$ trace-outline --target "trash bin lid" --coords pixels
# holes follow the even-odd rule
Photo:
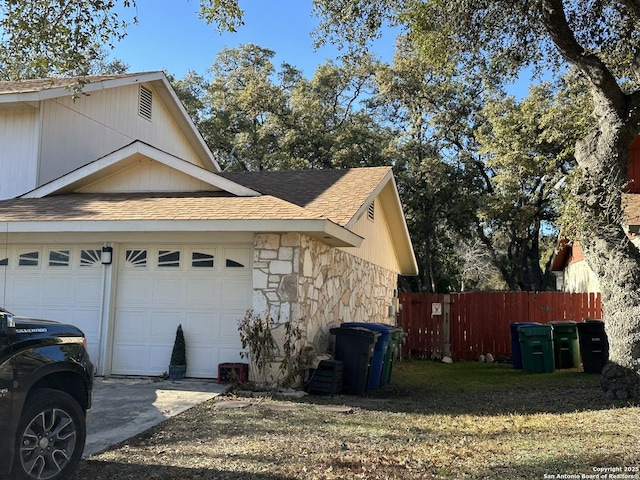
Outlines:
[[[540,324],[538,325],[525,325],[518,328],[519,335],[522,339],[523,336],[528,337],[541,336],[545,337],[549,337],[552,335],[553,327],[547,324]]]
[[[341,327],[354,328],[352,327],[360,328],[364,328],[386,334],[390,334],[394,331],[396,327],[389,325],[377,323],[353,322],[345,322],[341,324]]]
[[[381,334],[380,332],[376,332],[366,328],[358,327],[335,327],[330,329],[330,333],[334,335],[349,335],[359,337],[367,337],[373,340],[377,339]]]

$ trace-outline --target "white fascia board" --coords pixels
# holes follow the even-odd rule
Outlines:
[[[25,233],[52,233],[139,232],[277,232],[294,232],[305,233],[318,238],[334,246],[357,247],[361,245],[363,238],[326,219],[308,220],[156,220],[90,221],[0,222],[0,231],[8,234]]]
[[[188,133],[187,137],[191,137],[192,141],[200,152],[205,155],[217,172],[223,171],[206,143],[202,135],[193,122],[168,80],[163,74],[161,79],[156,82],[152,83],[161,97],[163,98],[165,105],[172,113],[173,117],[183,130]]]
[[[79,94],[96,91],[139,83],[150,82],[166,79],[165,74],[159,70],[154,72],[148,72],[116,78],[102,80],[84,84]],[[0,103],[23,102],[36,102],[73,94],[72,90],[75,85],[63,86],[47,88],[31,92],[20,92],[0,95]]]
[[[260,193],[238,184],[168,153],[139,141],[136,141],[124,147],[33,190],[22,195],[21,198],[42,198],[66,190],[75,185],[81,186],[83,180],[97,174],[101,171],[137,154],[143,155],[176,170],[208,183],[213,186],[238,196],[260,196]]]

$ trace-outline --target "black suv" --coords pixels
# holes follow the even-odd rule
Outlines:
[[[19,318],[0,308],[0,476],[11,474],[13,478],[33,480],[60,480],[68,477],[77,465],[83,452],[86,436],[86,423],[91,411],[93,376],[93,365],[86,350],[86,340],[82,331],[72,326],[49,321]]]

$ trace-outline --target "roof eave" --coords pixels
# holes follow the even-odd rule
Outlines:
[[[7,234],[28,233],[54,233],[139,232],[252,232],[256,233],[279,232],[296,232],[303,233],[316,238],[332,246],[341,247],[358,247],[362,244],[363,238],[344,228],[326,219],[289,219],[275,220],[253,219],[173,220],[133,220],[114,220],[22,221],[0,222],[0,230]]]

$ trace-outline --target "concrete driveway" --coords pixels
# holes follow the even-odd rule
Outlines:
[[[92,417],[87,429],[87,438],[83,458],[98,453],[115,444],[134,436],[171,417],[187,410],[224,392],[228,386],[207,380],[185,380],[175,381],[146,378],[111,378],[96,378],[93,393]]]

